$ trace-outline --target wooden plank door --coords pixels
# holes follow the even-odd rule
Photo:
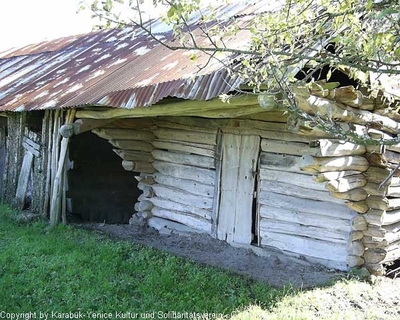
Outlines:
[[[221,139],[222,147],[222,164],[220,182],[220,193],[221,191],[217,224],[217,238],[229,242],[227,243],[250,244],[252,240],[252,222],[253,200],[258,156],[260,145],[260,137],[243,135],[224,134]]]

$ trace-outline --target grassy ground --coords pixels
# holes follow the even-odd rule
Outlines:
[[[268,309],[283,297],[293,292],[292,289],[273,289],[264,284],[231,274],[215,268],[205,267],[165,253],[124,242],[112,241],[98,235],[66,226],[60,226],[52,230],[43,222],[36,222],[29,225],[19,225],[10,218],[13,212],[1,206],[0,223],[0,289],[0,311],[15,312],[50,311],[65,312],[76,311],[105,312],[128,311],[140,314],[150,313],[154,311],[167,311],[229,314],[250,304],[256,304]]]
[[[5,207],[0,207],[0,319],[17,319],[15,313],[32,312],[31,316],[65,319],[75,317],[82,319],[92,319],[96,316],[131,319],[191,319],[195,316],[211,319],[217,318],[213,314],[236,320],[241,319],[400,319],[400,282],[393,282],[386,279],[373,286],[369,283],[352,280],[344,280],[325,288],[317,288],[307,291],[297,291],[292,288],[275,289],[261,283],[214,268],[203,266],[162,252],[125,242],[110,240],[95,233],[62,226],[50,230],[45,222],[36,222],[29,225],[18,224],[11,217],[16,214]]]

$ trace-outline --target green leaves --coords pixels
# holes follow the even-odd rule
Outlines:
[[[199,0],[153,0],[154,6],[165,6],[162,17],[163,21],[171,26],[175,39],[175,48],[202,51],[212,59],[224,59],[231,54],[241,55],[233,72],[238,73],[243,80],[257,89],[262,86],[273,92],[284,89],[293,82],[297,72],[304,66],[313,71],[299,81],[311,81],[325,65],[337,70],[342,69],[370,91],[374,91],[374,83],[369,83],[369,71],[378,74],[400,74],[400,1],[348,0],[285,0],[279,8],[268,1],[255,1],[255,8],[261,3],[256,15],[252,13],[250,4],[245,14],[231,15],[234,11],[214,9],[220,5],[235,1],[214,0],[209,7]],[[90,4],[92,9],[102,21],[110,26],[128,21],[117,15],[116,11],[122,3],[128,3],[129,7],[138,14],[146,1],[140,0],[138,6],[135,0],[92,0]],[[131,18],[128,23],[140,28],[146,25],[141,14]],[[201,68],[199,54],[188,53],[189,58]],[[332,71],[326,74],[327,81],[332,77]]]

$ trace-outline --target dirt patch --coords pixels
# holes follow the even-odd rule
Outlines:
[[[233,247],[222,241],[217,240],[207,235],[195,234],[187,234],[183,235],[171,234],[160,234],[156,229],[132,225],[117,225],[98,223],[74,224],[80,228],[91,229],[116,239],[132,241],[134,243],[141,244],[169,252],[176,255],[184,257],[197,262],[219,267],[266,282],[275,287],[281,287],[288,284],[298,287],[306,288],[323,285],[345,276],[344,273],[332,270],[303,261],[285,256],[277,252],[264,250],[265,254],[262,256],[256,255],[251,249],[237,248]]]
[[[220,267],[270,284],[275,287],[280,287],[291,284],[296,287],[307,288],[301,294],[284,298],[272,311],[263,310],[258,306],[253,306],[234,319],[279,319],[340,319],[399,319],[400,313],[400,279],[390,279],[386,277],[375,278],[373,284],[366,281],[347,281],[347,274],[318,266],[274,252],[266,252],[265,256],[257,256],[252,250],[233,247],[224,242],[217,240],[205,235],[193,234],[182,235],[168,234],[160,234],[155,229],[131,225],[111,225],[90,223],[92,224],[75,224],[81,228],[89,229],[118,240],[125,240],[166,251],[176,255],[184,257],[197,262]]]

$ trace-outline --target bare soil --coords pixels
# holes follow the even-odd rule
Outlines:
[[[281,287],[287,285],[306,288],[324,285],[346,276],[345,273],[332,270],[297,259],[286,256],[278,252],[265,250],[263,256],[256,255],[252,250],[233,247],[224,242],[202,234],[161,234],[154,229],[136,225],[93,223],[81,223],[74,226],[94,230],[99,233],[109,236],[115,239],[131,241],[135,243],[159,249],[201,263],[218,267],[265,282],[275,287]]]
[[[154,229],[136,225],[117,225],[98,223],[79,223],[74,226],[94,231],[116,240],[122,240],[151,247],[184,257],[196,262],[218,267],[265,282],[275,287],[281,287],[291,285],[298,288],[308,289],[301,294],[283,300],[271,311],[262,310],[256,306],[231,319],[340,319],[400,319],[400,278],[392,279],[385,277],[374,278],[373,281],[358,281],[348,280],[348,274],[329,269],[300,260],[285,256],[275,251],[266,252],[265,256],[258,256],[252,250],[233,247],[222,241],[217,240],[205,235],[195,234],[178,235],[174,234],[161,234]]]

